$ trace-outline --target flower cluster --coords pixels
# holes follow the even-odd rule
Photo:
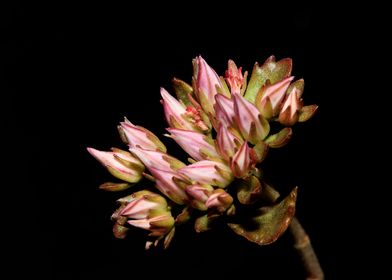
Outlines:
[[[88,148],[89,152],[115,177],[123,181],[118,183],[104,183],[101,188],[108,191],[121,191],[127,189],[145,178],[155,183],[152,190],[141,190],[118,200],[119,207],[111,217],[115,221],[114,233],[117,238],[124,238],[130,226],[141,228],[149,231],[150,238],[146,244],[146,248],[156,245],[162,240],[166,248],[173,237],[175,227],[195,217],[195,229],[199,232],[208,230],[217,218],[227,218],[227,224],[237,233],[259,244],[267,244],[276,240],[288,226],[295,211],[296,188],[285,199],[279,199],[279,194],[263,181],[260,170],[257,166],[265,159],[269,148],[279,148],[286,144],[291,137],[294,123],[307,121],[316,111],[317,105],[303,106],[302,97],[305,82],[301,79],[295,81],[291,75],[292,63],[291,58],[278,61],[271,55],[261,67],[256,63],[248,82],[247,75],[231,59],[224,77],[220,77],[200,55],[193,60],[194,72],[192,82],[192,86],[179,79],[172,80],[176,98],[163,88],[161,88],[163,111],[169,127],[167,136],[175,141],[189,156],[188,162],[182,161],[168,154],[165,145],[152,132],[125,119],[118,127],[121,138],[128,146],[128,152],[113,147],[109,152]],[[255,223],[255,228],[249,231],[239,220],[241,209],[253,207],[261,198],[265,203],[264,209],[256,208],[250,219]],[[281,130],[273,133],[270,125],[273,121],[282,126]]]

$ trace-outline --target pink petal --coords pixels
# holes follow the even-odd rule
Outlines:
[[[163,99],[162,101],[164,109],[165,116],[168,123],[171,127],[174,127],[171,118],[175,118],[174,119],[180,126],[179,128],[185,129],[194,130],[194,126],[186,119],[184,117],[186,113],[186,107],[182,104],[176,99],[172,96],[163,88],[161,88],[161,95]]]
[[[140,219],[138,220],[129,220],[127,221],[130,225],[140,228],[148,230],[151,228],[150,221],[147,219]]]
[[[213,103],[211,104],[215,103],[214,96],[217,94],[216,87],[217,84],[220,88],[222,85],[219,77],[216,73],[207,63],[200,55],[196,59],[198,67],[197,80],[196,82],[197,84],[198,89],[202,89],[207,95],[208,99]]]
[[[178,160],[166,154],[159,151],[145,150],[144,149],[132,148],[128,149],[137,156],[143,163],[148,169],[153,168],[159,169],[162,170],[172,170],[170,163],[166,160],[163,158],[171,158],[174,160]]]
[[[234,104],[233,99],[231,99],[221,94],[216,94],[215,97],[216,100],[215,107],[216,116],[219,122],[228,127],[233,125],[236,114],[234,108]]]
[[[166,153],[166,148],[163,144],[158,138],[157,136],[150,131],[142,127],[133,125],[131,122],[126,119],[125,121],[120,123],[123,131],[128,141],[130,147],[139,147],[148,150],[159,150]]]
[[[236,151],[238,143],[242,143],[243,141],[244,140],[240,139],[230,132],[229,131],[226,126],[225,126],[221,124],[218,129],[217,138],[217,146],[221,156],[227,160],[229,160],[229,158],[233,156]]]
[[[268,96],[270,99],[272,106],[273,109],[277,108],[277,106],[281,103],[285,96],[287,90],[290,85],[290,82],[295,78],[292,76],[287,78],[286,78],[279,82],[272,85],[267,88],[261,100],[262,102]]]
[[[234,108],[236,116],[236,122],[241,132],[245,139],[249,139],[252,135],[250,133],[251,128],[253,122],[256,130],[256,134],[259,139],[260,140],[264,139],[269,133],[269,125],[265,127],[260,123],[259,116],[260,115],[259,111],[255,106],[240,95],[236,94],[233,95],[234,101]]]
[[[299,103],[297,95],[298,89],[294,88],[293,89],[289,94],[285,102],[281,111],[283,112],[287,110],[289,107],[290,105],[290,116],[293,117],[295,113],[299,110]]]
[[[207,193],[209,192],[205,187],[198,185],[188,185],[186,189],[186,193],[190,196],[199,201],[204,203],[205,202],[207,201],[208,197]]]
[[[100,163],[106,167],[110,167],[113,168],[122,173],[131,175],[136,173],[135,171],[125,166],[118,161],[114,156],[115,152],[101,151],[97,150],[93,148],[89,147],[90,148],[87,148],[88,152],[97,159]],[[127,159],[128,158],[123,155],[120,157],[127,160]],[[115,153],[118,154],[120,153]]]
[[[223,177],[218,173],[217,168],[227,172],[231,173],[231,171],[225,164],[217,162],[207,160],[203,160],[189,165],[178,170],[179,173],[186,176],[195,181],[201,184],[208,184],[216,186],[217,185],[228,185],[231,181]]]
[[[231,164],[231,168],[233,172],[236,177],[241,178],[247,175],[249,171],[251,166],[250,149],[247,143],[248,142],[244,142],[240,148],[234,156]]]
[[[149,170],[156,180],[156,187],[164,194],[176,203],[181,205],[185,203],[188,199],[187,195],[186,195],[185,191],[178,186],[173,179],[174,178],[185,181],[186,179],[179,173],[167,170],[161,170],[151,167]]]
[[[231,196],[226,192],[221,189],[217,189],[219,190],[215,190],[209,197],[205,204],[207,208],[213,208],[217,207],[219,211],[224,211],[226,209],[232,204],[233,200]],[[220,207],[222,209],[220,210],[219,209]]]
[[[139,198],[134,200],[129,203],[120,213],[120,215],[125,216],[132,219],[143,219],[147,217],[150,210],[158,206],[159,206],[159,204],[154,202],[149,201],[145,199],[142,197]]]
[[[225,78],[230,87],[231,92],[232,94],[237,93],[235,94],[240,94],[241,87],[242,87],[244,82],[244,78],[242,74],[242,67],[238,68],[233,60],[229,60],[228,63],[228,69],[227,69],[225,74]]]
[[[205,159],[202,153],[201,154],[201,149],[213,157],[219,157],[216,150],[214,146],[210,144],[205,140],[206,136],[203,134],[197,132],[171,128],[166,129],[170,132],[171,136],[183,150],[189,154],[193,158],[199,161]]]
[[[213,193],[208,199],[205,204],[206,204],[206,207],[209,208],[220,206],[221,204],[218,199],[218,197],[222,194],[220,193]]]

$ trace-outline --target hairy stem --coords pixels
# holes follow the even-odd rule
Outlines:
[[[302,260],[305,269],[307,274],[307,280],[324,280],[324,274],[321,267],[316,254],[311,244],[309,236],[306,233],[304,229],[296,217],[294,217],[290,225],[290,231],[293,235],[295,244],[294,245]]]

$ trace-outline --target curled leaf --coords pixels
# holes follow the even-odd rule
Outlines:
[[[265,207],[258,209],[256,213],[252,218],[244,220],[240,223],[228,223],[229,227],[236,233],[244,237],[250,241],[254,242],[260,245],[266,245],[274,242],[282,235],[289,225],[295,213],[295,206],[297,194],[297,188],[295,188],[286,198],[279,203],[271,207]]]

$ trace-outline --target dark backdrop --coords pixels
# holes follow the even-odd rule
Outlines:
[[[336,40],[329,28],[331,22],[320,20],[319,11],[301,6],[269,8],[250,4],[218,11],[196,4],[188,8],[171,5],[159,7],[151,3],[143,7],[131,7],[113,3],[100,4],[92,3],[23,4],[15,1],[3,11],[2,22],[3,38],[2,73],[5,103],[5,126],[11,130],[11,157],[16,149],[21,152],[13,181],[17,191],[16,198],[22,212],[22,226],[13,229],[12,234],[19,238],[9,256],[17,262],[26,261],[23,270],[53,279],[88,279],[124,277],[172,275],[176,279],[193,276],[226,278],[240,272],[244,279],[303,279],[303,272],[287,233],[273,245],[262,247],[252,244],[225,228],[198,235],[189,227],[179,229],[170,249],[164,252],[160,250],[144,252],[144,237],[140,235],[124,240],[117,240],[112,237],[110,216],[115,208],[115,200],[123,194],[105,193],[97,189],[99,184],[111,178],[86,151],[87,145],[103,150],[113,146],[123,147],[117,134],[116,126],[125,116],[135,123],[146,127],[160,135],[164,133],[165,124],[160,103],[159,86],[171,89],[170,80],[174,76],[190,82],[192,71],[191,59],[200,54],[220,73],[224,72],[228,58],[233,59],[246,70],[250,71],[255,61],[262,62],[273,53],[277,58],[291,57],[294,62],[293,75],[306,81],[304,96],[305,104],[316,103],[321,106],[316,116],[309,122],[295,126],[292,142],[282,149],[271,151],[264,165],[266,174],[282,193],[287,193],[295,184],[299,186],[298,208],[297,213],[311,237],[327,276],[336,275],[341,258],[330,242],[336,236],[329,207],[338,198],[327,192],[334,180],[330,168],[325,168],[324,162],[335,155],[329,141],[334,111],[330,76],[335,62],[332,54],[336,47]],[[176,148],[169,140],[164,139],[171,152]]]

